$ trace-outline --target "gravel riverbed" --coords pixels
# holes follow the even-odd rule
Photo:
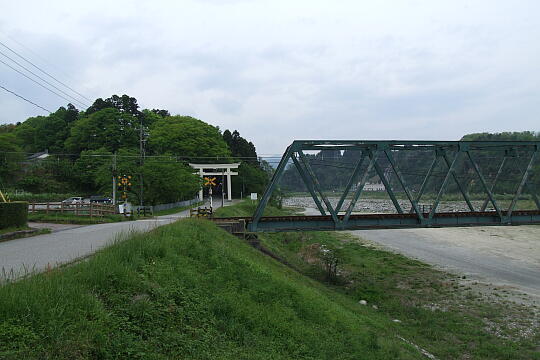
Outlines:
[[[361,199],[356,204],[354,208],[354,213],[395,213],[396,211],[392,202],[390,199]],[[289,197],[283,199],[283,205],[289,207],[300,207],[308,209],[316,209],[316,205],[311,197]],[[469,210],[465,201],[441,201],[437,209],[438,212],[470,211]],[[408,212],[411,207],[409,200],[398,200],[399,204],[404,212]],[[335,207],[339,201],[339,197],[327,197],[333,207]],[[471,201],[475,209],[479,209],[484,201]],[[424,203],[424,211],[429,211],[431,202],[420,203],[421,210]],[[342,207],[342,211],[348,208],[351,199],[346,199]]]

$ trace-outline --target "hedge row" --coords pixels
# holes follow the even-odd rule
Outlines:
[[[28,202],[9,202],[7,203],[0,203],[0,229],[12,227],[22,227],[27,225],[28,213]]]

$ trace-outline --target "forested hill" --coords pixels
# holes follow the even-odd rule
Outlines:
[[[136,99],[127,95],[114,95],[106,99],[99,98],[85,111],[80,111],[70,104],[47,116],[32,117],[21,123],[0,125],[0,188],[23,190],[35,193],[73,193],[110,195],[112,188],[111,181],[113,174],[128,174],[134,177],[130,200],[138,204],[140,191],[138,178],[143,174],[144,184],[144,199],[146,204],[164,203],[192,198],[200,186],[200,180],[187,165],[188,162],[208,163],[241,161],[239,181],[233,182],[233,192],[262,192],[268,177],[257,160],[256,148],[253,144],[240,136],[239,132],[226,130],[222,133],[219,128],[189,116],[173,116],[165,109],[140,109]],[[46,152],[38,159],[31,157]],[[141,162],[141,152],[145,157]]]
[[[344,188],[360,157],[360,152],[356,150],[328,150],[313,154],[306,155],[324,191],[339,191]],[[433,154],[425,152],[400,152],[395,157],[407,184],[418,191],[433,159]],[[527,165],[528,158],[524,156],[518,156],[505,168],[505,172],[498,181],[498,190],[504,193],[511,193],[515,191],[516,181]],[[482,133],[464,135],[461,140],[467,141],[524,140],[540,140],[540,132],[525,131],[523,132]],[[502,160],[503,153],[483,152],[477,160],[486,178],[491,181],[495,175]],[[285,172],[282,182],[284,191],[307,191],[296,169],[291,165]],[[474,180],[476,176],[470,163],[463,159],[458,162],[458,173],[462,174],[464,183],[469,184],[469,192],[482,192],[479,182]],[[429,182],[426,189],[429,192],[437,191],[446,173],[446,167],[441,164],[436,167],[432,177],[433,181]],[[540,159],[536,161],[531,183],[540,186]],[[399,192],[401,188],[396,177],[388,170],[388,178],[394,189]],[[389,170],[391,164],[382,156],[377,160],[382,169]],[[372,170],[369,177],[369,182],[379,182],[380,180],[376,173]],[[448,192],[457,192],[458,188],[455,183],[449,183]],[[363,167],[367,167],[366,160]]]

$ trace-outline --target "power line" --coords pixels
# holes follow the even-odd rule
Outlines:
[[[231,157],[216,155],[218,156],[188,156],[166,155],[145,155],[145,158],[162,158],[181,159],[185,160],[194,159],[211,159],[234,160],[238,159],[243,160],[250,160],[248,159],[256,160],[259,158],[265,158],[263,157],[256,157],[252,156],[238,157]],[[49,155],[62,156],[78,156],[81,154],[75,153],[48,153]],[[117,154],[116,157],[133,158],[139,158],[139,155],[123,155]],[[83,156],[114,156],[114,154],[84,154]],[[0,151],[0,153],[23,153],[21,152],[4,152]],[[31,152],[24,152],[24,154],[34,154]]]
[[[7,55],[1,51],[0,50],[0,54],[7,58],[28,72],[54,88],[62,93],[72,99],[72,100],[69,102],[74,101],[86,107],[90,106],[72,96],[56,86],[43,78],[30,70],[26,67]]]
[[[71,103],[71,100],[61,95],[45,86],[27,75],[0,59],[0,62],[7,66],[13,70],[27,78],[38,85],[42,87],[50,92],[67,101]]]
[[[60,84],[64,86],[88,101],[93,101],[74,89],[69,86],[56,78],[47,72],[30,61],[23,56],[18,53],[17,52],[0,41],[0,45],[1,45],[13,53],[20,58],[51,78]]]
[[[0,88],[18,97],[31,104],[48,112],[51,113],[51,111],[39,105],[12,91],[8,89],[1,85],[0,84]]]
[[[45,64],[50,66],[55,69],[62,74],[66,78],[75,82],[78,82],[74,78],[53,63],[52,63],[38,53],[34,51],[27,46],[20,42],[16,39],[9,35],[5,33],[3,33],[4,37],[7,38],[18,45],[26,50],[31,54],[32,54],[37,58],[38,58]],[[91,101],[91,98],[87,100]]]

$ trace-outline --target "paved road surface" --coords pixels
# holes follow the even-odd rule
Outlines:
[[[499,226],[497,227],[480,227],[458,228],[388,230],[359,230],[350,232],[363,238],[385,246],[405,255],[456,273],[463,273],[480,280],[498,285],[505,285],[540,297],[540,226]]]
[[[30,271],[42,271],[49,266],[53,267],[59,264],[70,262],[78,258],[86,256],[111,243],[117,234],[128,232],[132,230],[141,231],[147,231],[159,226],[171,223],[181,218],[189,216],[189,209],[179,213],[157,217],[152,219],[74,227],[48,234],[8,241],[0,243],[0,278],[16,278],[24,275]],[[215,208],[220,207],[220,202],[214,201]]]

